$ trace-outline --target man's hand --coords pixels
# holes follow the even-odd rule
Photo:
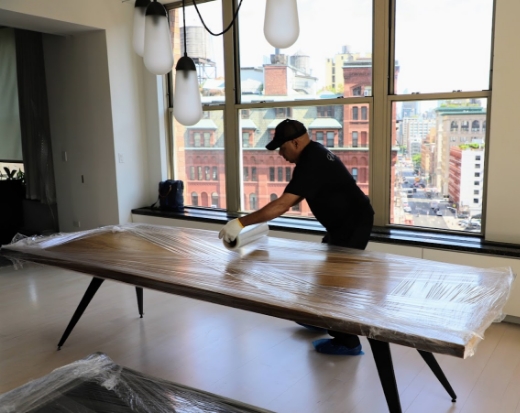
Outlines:
[[[219,239],[223,238],[225,242],[230,243],[234,241],[244,227],[238,218],[230,221],[225,225],[219,233]]]

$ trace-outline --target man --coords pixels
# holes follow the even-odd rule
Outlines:
[[[219,237],[228,242],[234,241],[243,227],[271,220],[284,214],[293,206],[305,199],[317,220],[326,228],[327,234],[322,240],[328,244],[364,250],[368,242],[373,224],[374,212],[368,198],[357,185],[354,179],[340,159],[319,143],[311,140],[304,125],[296,120],[286,119],[277,125],[273,139],[266,147],[269,151],[279,148],[279,154],[287,161],[296,164],[292,178],[281,197],[272,201],[261,209],[227,223],[219,233]],[[348,355],[356,355],[361,353],[361,346],[358,336],[328,330],[333,339],[314,340],[313,345],[318,352],[329,354]],[[320,331],[327,330],[301,324],[307,328]]]

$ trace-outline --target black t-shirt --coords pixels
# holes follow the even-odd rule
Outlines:
[[[296,195],[305,198],[312,212],[316,218],[326,229],[331,234],[347,230],[365,218],[374,214],[372,207],[368,198],[357,185],[353,177],[339,158],[319,143],[311,141],[302,151],[294,169],[292,178],[284,192]]]

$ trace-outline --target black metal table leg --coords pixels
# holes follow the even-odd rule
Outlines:
[[[140,287],[136,287],[136,292],[138,305],[139,315],[140,313],[140,318],[143,318],[143,289]]]
[[[452,402],[456,402],[457,397],[455,393],[447,379],[438,363],[432,353],[419,350],[417,350],[427,364],[448,393],[452,398]]]
[[[58,350],[60,350],[63,345],[76,324],[79,320],[93,297],[105,279],[96,278],[94,277],[91,282],[86,291],[78,306],[69,323],[65,331],[58,344]]]
[[[378,372],[390,413],[402,413],[399,395],[393,367],[389,343],[368,338],[371,347]]]

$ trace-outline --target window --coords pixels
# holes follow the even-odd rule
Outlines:
[[[486,141],[485,133],[488,101],[492,96],[489,73],[492,32],[493,0],[483,0],[468,14],[459,1],[445,2],[426,0],[419,6],[409,0],[393,0],[391,7],[381,7],[385,0],[356,2],[356,14],[349,13],[345,2],[338,1],[333,14],[329,7],[316,7],[316,2],[299,2],[300,37],[293,47],[279,50],[269,46],[262,35],[264,6],[256,2],[243,2],[238,18],[240,24],[235,32],[212,39],[215,51],[197,57],[212,64],[198,68],[205,119],[194,128],[181,126],[173,119],[171,130],[173,154],[172,165],[184,165],[174,178],[186,180],[186,194],[218,192],[221,207],[235,214],[251,208],[251,194],[256,194],[252,205],[259,209],[269,201],[269,194],[279,191],[270,180],[269,166],[285,168],[284,181],[290,180],[289,164],[285,164],[276,151],[266,151],[263,147],[272,136],[277,123],[287,117],[303,121],[312,139],[327,145],[357,176],[358,186],[371,197],[376,210],[376,225],[404,225],[404,211],[393,200],[401,194],[402,173],[418,173],[427,188],[437,188],[431,195],[434,201],[438,194],[448,195],[456,205],[471,206],[472,213],[478,213],[486,190],[480,181],[479,204],[473,205],[471,175],[474,171],[474,148],[463,144],[474,138],[474,143],[485,143],[478,153],[482,156],[479,171],[484,167]],[[231,16],[233,2],[214,1],[201,4],[201,13],[213,30],[221,26],[222,16]],[[197,177],[199,165],[219,166],[218,183],[186,179],[192,166]],[[237,38],[238,50],[227,50],[226,69],[236,69],[233,81],[224,82],[222,42],[225,36],[231,49],[233,36]],[[173,32],[177,33],[183,16],[177,6],[169,4]],[[415,225],[436,228],[440,221],[414,217]],[[246,150],[241,151],[242,131],[248,131],[255,139]],[[313,217],[306,203],[300,203],[297,216]],[[242,91],[229,102],[225,100],[224,89]],[[379,20],[393,23],[373,30],[372,20],[379,15]],[[186,17],[199,21],[193,6],[187,6]],[[234,131],[237,125],[242,128],[237,139],[225,135],[225,131]],[[432,65],[432,56],[441,56],[448,64]],[[457,35],[452,31],[439,29],[439,22],[460,32],[469,35]],[[202,38],[199,45],[194,39],[193,49],[208,50]],[[316,21],[328,21],[309,34]],[[195,133],[201,133],[200,149],[195,144]],[[210,132],[210,147],[206,147],[205,132]],[[180,45],[175,61],[182,55],[182,41]],[[449,227],[448,231],[462,231],[466,229]],[[334,146],[331,145],[330,131],[334,132]],[[342,47],[350,41],[352,45],[349,50]],[[378,165],[375,171],[370,171],[370,165]],[[387,62],[387,51],[394,61]],[[355,121],[353,108],[358,108]],[[371,140],[378,144],[369,148]],[[378,81],[372,85],[372,75]],[[421,45],[417,47],[418,32]]]
[[[198,172],[198,179],[199,181],[203,180],[203,175],[202,166],[198,166],[197,168]]]
[[[211,202],[212,203],[211,207],[215,208],[219,208],[219,198],[218,193],[214,192],[212,193]]]
[[[332,106],[318,106],[317,109],[317,116],[321,118],[330,118],[334,117],[334,111]]]
[[[475,164],[475,168],[478,169],[480,169],[481,165],[482,164]]]
[[[480,174],[481,173],[477,172],[473,175],[476,177],[480,177]]]
[[[474,204],[478,204],[479,203],[479,199],[478,198],[474,198],[473,201]]]
[[[363,120],[367,120],[368,118],[367,112],[367,108],[368,107],[364,106],[362,107],[361,108],[361,119]]]
[[[283,180],[283,167],[278,167],[277,170],[277,180],[280,182],[284,181]]]
[[[351,174],[356,182],[358,181],[358,168],[351,168]]]
[[[299,212],[300,210],[300,203],[296,203],[298,204],[293,205],[291,209],[291,210],[295,212]]]
[[[285,170],[285,178],[286,182],[289,182],[291,179],[291,175],[292,175],[291,171],[291,167],[286,167]]]
[[[212,166],[212,174],[213,180],[217,181],[218,179],[218,167],[214,166],[213,168]]]
[[[203,137],[204,135],[204,147],[210,147],[210,133],[208,132],[204,132]]]
[[[250,208],[251,210],[255,210],[258,209],[257,205],[257,201],[256,194],[252,193],[249,198],[250,204]]]
[[[269,180],[270,182],[274,182],[275,180],[275,168],[273,167],[269,167]]]
[[[474,185],[476,186],[480,185],[480,182],[478,181],[474,181]]]
[[[330,148],[334,147],[334,132],[327,132],[327,141],[326,146]]]
[[[291,108],[275,108],[275,112],[276,118],[283,119],[288,118],[292,118],[292,112]]]
[[[243,148],[248,148],[250,145],[249,137],[249,133],[247,132],[243,132],[242,135],[242,144]]]
[[[196,147],[200,147],[201,145],[201,134],[197,132],[195,133],[194,134],[194,146]]]
[[[190,173],[189,171],[189,178],[190,180],[194,180],[195,178],[195,168],[194,166],[190,166],[189,169]]]
[[[198,206],[198,194],[196,192],[192,192],[191,197],[191,202],[193,206]]]
[[[270,200],[271,202],[277,199],[279,197],[275,194],[273,192],[270,196]]]
[[[479,195],[479,190],[474,190],[474,195]]]
[[[358,120],[358,112],[359,110],[357,106],[356,106],[352,108],[352,119],[354,120]]]
[[[479,121],[476,120],[472,122],[471,131],[474,132],[478,132],[480,129],[480,125]]]
[[[480,161],[481,160],[481,156],[480,155],[476,155],[475,158],[476,161]]]
[[[205,168],[205,180],[209,181],[211,179],[210,168],[211,167],[207,166]]]

